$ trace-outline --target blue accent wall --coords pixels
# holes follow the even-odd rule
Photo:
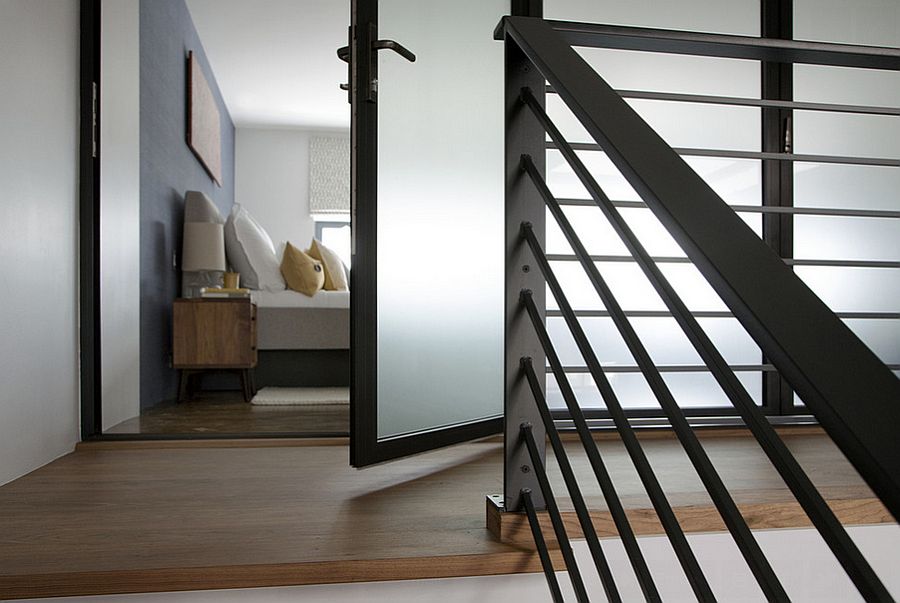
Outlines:
[[[173,267],[173,253],[180,257],[182,234],[184,193],[188,190],[203,191],[226,217],[234,201],[234,151],[235,129],[184,0],[140,0],[140,182],[141,296],[140,319],[141,373],[141,409],[175,398],[177,391],[177,374],[170,366],[173,300],[180,296],[180,268]],[[187,55],[192,50],[203,69],[218,104],[222,129],[222,160],[223,182],[220,188],[210,177],[186,143],[187,111]]]

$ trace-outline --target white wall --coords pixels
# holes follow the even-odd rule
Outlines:
[[[0,338],[0,485],[71,451],[78,437],[77,322],[77,164],[78,84],[78,2],[74,0],[3,0],[0,4],[0,133],[0,281],[3,287]]]
[[[305,249],[314,235],[315,225],[309,214],[309,137],[318,133],[296,129],[261,129],[238,127],[236,131],[235,172],[235,202],[244,206],[266,229],[278,249],[283,242],[289,241],[297,247]]]
[[[140,205],[139,37],[139,0],[117,0],[104,3],[102,9],[101,78],[101,272],[102,428],[107,429],[140,413]]]

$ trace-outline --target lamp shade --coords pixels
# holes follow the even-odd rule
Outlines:
[[[203,222],[184,222],[182,261],[182,270],[190,272],[201,271],[226,271],[226,263],[224,243],[224,232],[222,224]]]

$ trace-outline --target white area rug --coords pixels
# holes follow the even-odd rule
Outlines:
[[[326,406],[349,405],[349,387],[263,387],[251,400],[252,404],[259,405],[281,406],[285,405],[294,406]]]

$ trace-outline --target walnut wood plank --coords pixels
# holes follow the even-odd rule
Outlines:
[[[109,443],[80,445],[79,450],[0,488],[0,598],[98,594],[474,575],[539,570],[534,554],[512,538],[512,544],[497,541],[484,525],[484,495],[502,491],[502,443],[488,440],[452,447],[360,471],[349,468],[347,446],[222,447],[223,443],[175,446],[181,443],[124,443],[112,450]],[[740,506],[748,511],[752,525],[793,525],[797,520],[792,497],[751,438],[719,437],[702,441]],[[784,439],[844,521],[855,523],[884,519],[871,493],[826,437],[800,434]],[[650,439],[643,444],[681,518],[691,531],[712,525],[710,502],[676,440]],[[651,531],[654,518],[645,516],[650,505],[619,442],[601,440],[598,444],[627,508]],[[571,442],[573,465],[585,484],[585,494],[597,520],[604,520],[606,509],[597,490],[590,488],[589,466]],[[562,482],[552,470],[555,489]]]
[[[798,503],[794,502],[739,504],[740,510],[750,528],[755,530],[762,529],[807,528],[813,525]],[[877,498],[862,499],[839,499],[827,501],[839,520],[846,525],[884,524],[894,523],[891,515]],[[502,542],[530,549],[534,548],[533,539],[526,515],[519,513],[504,513],[489,502],[487,524],[492,533]],[[723,531],[727,530],[714,506],[681,506],[673,509],[685,533],[701,533]],[[636,536],[652,536],[665,534],[653,508],[630,508],[626,512]],[[592,522],[600,538],[619,537],[610,513],[606,511],[591,511]],[[584,538],[575,511],[565,511],[562,515],[569,538]],[[546,512],[539,512],[538,516],[549,548],[558,546],[549,516]]]
[[[310,562],[305,563],[189,568],[171,568],[114,572],[89,572],[8,577],[0,575],[0,592],[12,599],[71,595],[74,591],[99,595],[177,591],[328,584],[372,581],[374,575],[379,580],[397,580],[462,577],[537,572],[542,570],[536,554],[524,550],[486,555],[461,555],[437,557]],[[552,557],[557,568],[565,566],[561,556],[553,552]]]

